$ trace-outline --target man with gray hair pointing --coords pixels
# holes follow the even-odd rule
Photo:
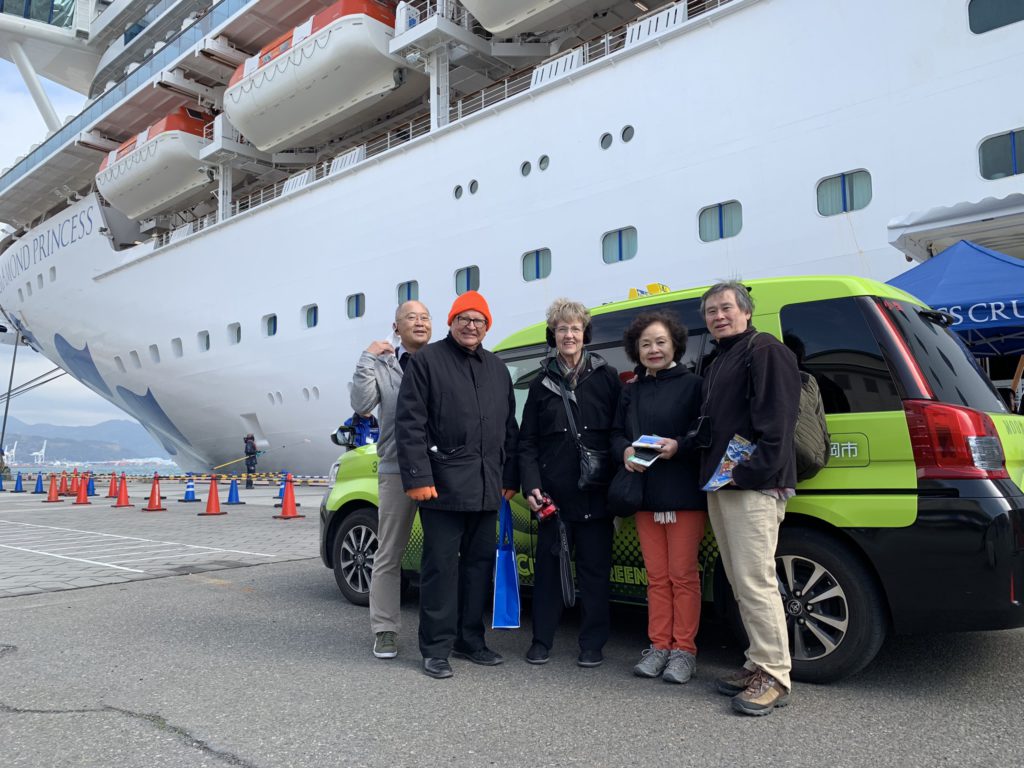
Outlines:
[[[420,301],[406,301],[396,309],[393,331],[399,342],[397,348],[388,341],[375,341],[360,356],[352,381],[351,406],[356,413],[367,417],[379,406],[380,435],[377,445],[379,505],[378,512],[378,547],[374,560],[370,586],[370,623],[375,637],[373,651],[376,658],[394,658],[398,652],[397,640],[400,624],[401,559],[408,543],[417,504],[404,493],[399,470],[395,440],[395,409],[404,371],[411,356],[430,341],[432,330],[429,310]]]

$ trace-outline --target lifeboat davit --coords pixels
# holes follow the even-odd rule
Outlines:
[[[546,29],[546,24],[579,6],[593,2],[593,0],[461,0],[462,4],[477,20],[485,29],[498,36],[507,37],[526,32],[542,31]]]
[[[392,106],[402,105],[425,93],[429,83],[422,74],[404,68],[405,61],[388,53],[389,41],[394,37],[395,4],[381,0],[341,0],[271,43],[238,67],[224,95],[224,110],[231,123],[258,149],[268,152],[318,143],[343,129],[345,124],[354,118],[364,119],[371,110],[383,113]]]
[[[204,136],[205,126],[214,119],[211,115],[182,106],[109,153],[101,165],[96,178],[97,189],[114,207],[132,219],[146,218],[157,213],[185,208],[207,197],[213,181],[202,167],[198,152],[210,142]]]

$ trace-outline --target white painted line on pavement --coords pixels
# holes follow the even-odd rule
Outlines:
[[[214,547],[161,540],[155,540],[138,537],[125,536],[95,531],[89,531],[52,526],[47,526],[8,520],[0,519],[0,523],[6,523],[12,525],[18,525],[50,530],[77,533],[88,533],[98,536],[110,538],[162,544],[168,544],[220,552],[226,552],[264,557],[277,557],[278,555]]]
[[[157,556],[153,557],[130,559],[116,561],[120,563],[128,563],[145,561],[150,560],[164,560],[175,559],[185,557],[194,557],[206,554],[201,552],[193,552],[191,553],[184,553],[176,555],[171,555],[164,557]]]
[[[78,558],[55,554],[43,551],[5,545],[0,544],[0,548],[5,548],[23,552],[54,557],[57,558],[117,569],[127,571],[138,573],[145,573],[145,571],[115,565],[108,563]]]

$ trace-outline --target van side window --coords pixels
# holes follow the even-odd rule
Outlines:
[[[796,354],[801,370],[813,375],[818,382],[826,413],[876,412],[902,409],[902,402],[895,381],[856,297],[833,299],[789,305],[780,310],[780,318],[784,342]]]
[[[694,371],[702,356],[709,352],[709,336],[699,310],[700,299],[696,298],[650,305],[639,308],[633,308],[594,316],[592,320],[592,339],[588,348],[599,353],[605,360],[622,374],[633,371],[634,364],[626,357],[623,346],[623,334],[635,317],[644,312],[665,311],[675,313],[688,331],[687,347],[680,363]]]

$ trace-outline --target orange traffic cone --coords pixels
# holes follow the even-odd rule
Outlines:
[[[79,484],[79,477],[77,468],[75,468],[72,475],[69,490],[69,494],[77,497]]]
[[[81,482],[76,478],[73,480],[78,484],[74,505],[90,505],[91,503],[88,497],[88,473],[82,475]]]
[[[301,519],[306,516],[297,514],[294,492],[293,479],[291,474],[287,474],[285,482],[285,486],[280,515],[274,515],[274,519]]]
[[[69,495],[68,480],[66,471],[62,471],[61,475],[59,488],[58,492],[60,496],[65,496]]]
[[[57,483],[56,476],[52,474],[47,498],[42,503],[50,503],[61,502],[64,500],[59,497],[59,493]]]
[[[154,476],[149,501],[147,506],[142,510],[145,512],[166,511],[166,508],[161,506],[161,496],[159,482],[159,474],[154,472]]]
[[[117,498],[118,489],[117,482],[116,473],[112,472],[110,482],[109,492],[108,490],[107,498]]]
[[[205,512],[196,514],[199,516],[215,516],[228,514],[225,511],[221,511],[218,492],[216,475],[211,475],[211,481],[207,504]]]
[[[129,498],[125,473],[122,471],[116,503],[111,506],[115,508],[134,507],[135,505],[131,504]]]

